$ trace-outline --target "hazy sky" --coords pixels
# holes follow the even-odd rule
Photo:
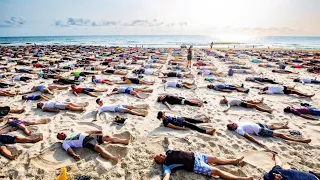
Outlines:
[[[53,0],[49,1],[43,0],[0,0],[0,36],[33,36],[56,35],[111,35],[124,34],[131,35],[135,34],[140,35],[146,34],[150,35],[167,34],[173,35],[177,34],[206,35],[214,36],[218,35],[233,36],[250,35],[248,36],[265,35],[313,35],[320,36],[320,0]]]

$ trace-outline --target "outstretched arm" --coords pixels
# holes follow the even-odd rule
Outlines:
[[[228,112],[226,111],[230,110],[231,107],[228,103],[227,105],[227,109],[226,109],[222,112]]]
[[[307,119],[314,120],[318,120],[320,119],[314,118],[311,116],[303,114],[301,114],[299,116],[304,118]]]
[[[43,107],[43,111],[50,112],[60,112],[60,110],[58,109],[44,108]]]
[[[172,124],[170,124],[170,123],[166,126],[173,129],[184,130],[188,130],[188,128],[180,127],[181,126],[176,126]]]
[[[78,96],[77,92],[73,91],[72,92],[74,95]]]
[[[96,121],[100,119],[100,113],[102,113],[98,110],[96,114],[95,119],[92,121]]]
[[[91,131],[85,131],[85,133],[90,134],[102,134],[102,131],[100,130],[93,130]]]
[[[167,102],[164,102],[165,106],[170,110],[172,110],[170,106]]]
[[[170,173],[166,173],[163,179],[164,180],[169,180],[170,178]]]
[[[75,153],[71,147],[69,147],[67,151],[68,154],[74,158],[74,159],[79,160],[81,159],[80,156]]]
[[[282,163],[279,157],[275,154],[273,154],[273,159],[275,163],[275,165],[277,165],[281,167],[282,165]]]
[[[261,143],[253,137],[246,133],[244,135],[245,138],[255,143],[264,148],[265,147],[267,147],[265,145]]]
[[[114,91],[106,95],[110,96],[115,94],[119,94],[119,92],[118,91]]]
[[[264,84],[256,80],[254,82],[261,85],[265,85]]]

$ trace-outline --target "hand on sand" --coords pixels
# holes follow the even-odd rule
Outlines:
[[[82,159],[79,157],[81,156],[77,155],[72,156],[74,157],[74,159],[78,161]]]
[[[233,163],[235,165],[243,166],[244,164],[244,160],[243,162],[244,157],[242,155],[242,157],[235,159]]]
[[[113,160],[117,163],[119,163],[121,159],[120,155],[119,155]]]

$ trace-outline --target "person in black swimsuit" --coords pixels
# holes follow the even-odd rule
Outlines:
[[[204,103],[208,103],[206,101],[202,101],[197,99],[187,99],[183,97],[181,97],[170,95],[163,95],[165,96],[160,96],[157,98],[157,102],[161,102],[170,110],[172,110],[173,109],[169,106],[172,105],[178,104],[182,105],[186,105],[202,107]]]
[[[108,69],[104,71],[101,71],[102,74],[107,74],[105,75],[112,74],[123,75],[127,75],[128,72],[126,71],[116,70],[112,69]]]
[[[156,82],[152,81],[148,81],[136,78],[132,78],[122,77],[122,79],[121,77],[122,81],[119,81],[114,84],[139,84],[152,85]]]
[[[54,80],[53,83],[63,85],[68,85],[73,84],[78,85],[81,83],[79,81],[70,79],[62,78],[57,79],[59,80]]]
[[[268,78],[258,77],[248,77],[244,80],[254,82],[260,84],[260,85],[264,85],[263,82],[273,84],[281,84],[277,82],[276,82],[273,80]]]

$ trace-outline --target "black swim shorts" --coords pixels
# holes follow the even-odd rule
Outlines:
[[[94,150],[95,146],[103,143],[102,138],[104,137],[101,135],[89,135],[85,137],[83,141],[83,147],[93,150]]]

